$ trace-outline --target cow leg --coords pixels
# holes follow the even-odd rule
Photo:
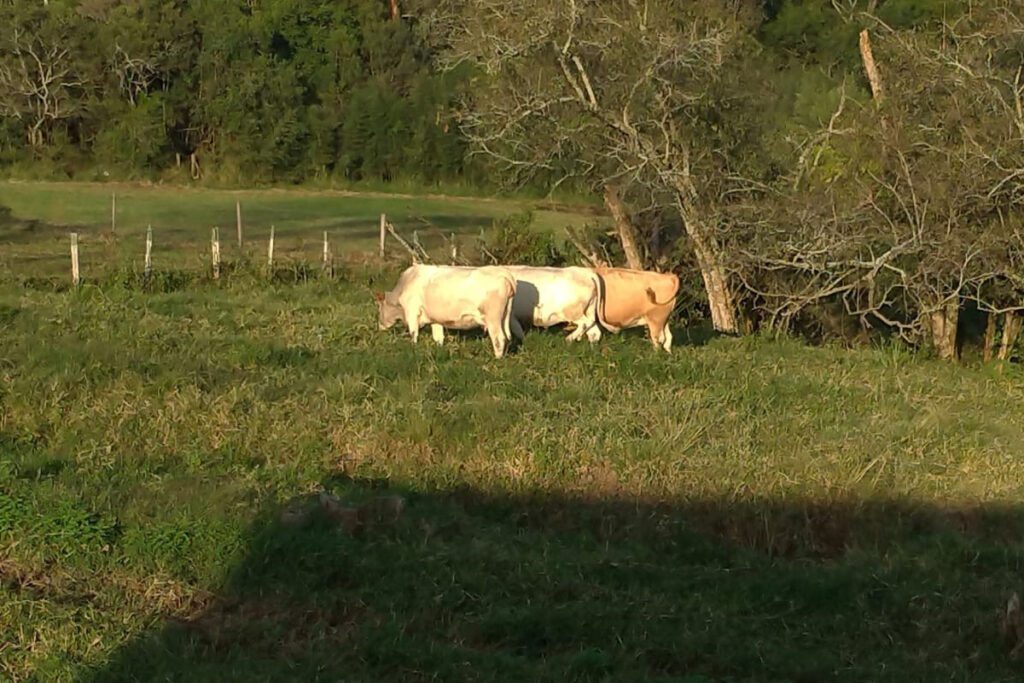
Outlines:
[[[431,334],[433,339],[439,346],[444,344],[444,326],[437,324],[431,324]]]
[[[651,340],[655,347],[670,352],[672,338],[670,329],[668,323],[668,318],[671,313],[671,309],[666,308],[665,310],[653,310],[646,318]]]
[[[524,340],[524,331],[522,325],[516,317],[512,316],[509,320],[511,336],[517,339],[521,342]]]
[[[585,317],[577,322],[583,330],[589,342],[592,343],[599,341],[602,335],[597,315],[596,306],[592,307],[588,307],[584,312]]]
[[[505,334],[506,316],[508,312],[504,310],[492,311],[481,311],[482,317],[479,321],[486,332],[491,342],[493,351],[496,358],[502,358],[505,352],[509,342]],[[508,321],[509,328],[511,328],[511,320]]]
[[[663,334],[664,334],[664,325],[655,320],[648,318],[646,321],[650,339],[655,348],[660,348]]]
[[[575,342],[581,340],[588,331],[587,325],[578,321],[574,321],[575,330],[566,337],[566,342]]]
[[[416,344],[418,340],[418,336],[420,327],[419,319],[417,315],[416,317],[412,317],[407,320],[408,329],[413,343]]]
[[[505,352],[508,342],[505,338],[501,324],[488,323],[486,326],[487,332],[491,342],[494,353],[496,358],[502,358]]]

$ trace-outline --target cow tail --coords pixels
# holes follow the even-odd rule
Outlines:
[[[673,301],[678,293],[679,285],[678,277],[673,274],[675,286],[670,296],[665,300],[661,302],[657,301],[656,294],[651,287],[646,287],[646,293],[649,300],[654,306],[663,306]]]

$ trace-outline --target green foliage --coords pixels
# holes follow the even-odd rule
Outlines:
[[[953,21],[968,10],[970,6],[970,0],[888,0],[879,6],[877,14],[879,18],[891,27],[898,29],[906,29],[931,25],[944,21]]]
[[[776,49],[786,51],[821,64],[839,63],[848,68],[852,67],[859,58],[857,54],[857,42],[858,26],[844,21],[831,4],[817,0],[791,0],[783,3],[774,18],[763,27],[763,38],[768,45]]]
[[[459,177],[465,166],[465,148],[450,115],[462,77],[431,72],[431,56],[406,21],[388,21],[385,4],[375,0],[243,3],[225,1],[189,3],[178,0],[144,0],[134,3],[83,2],[0,5],[0,23],[18,25],[21,32],[0,38],[0,59],[17,65],[16,53],[34,39],[48,56],[48,64],[71,88],[50,87],[64,98],[56,118],[44,120],[34,144],[28,145],[33,103],[5,90],[4,97],[21,107],[20,118],[0,111],[0,165],[14,166],[28,159],[54,158],[76,175],[153,176],[171,172],[178,160],[196,154],[203,178],[233,183],[298,181],[314,178],[354,181],[405,178],[433,184]],[[75,48],[65,54],[58,50],[67,44]]]
[[[767,18],[761,30],[762,39],[767,46],[799,57],[803,63],[828,66],[837,65],[851,73],[860,67],[858,36],[860,30],[869,26],[871,21],[864,13],[870,8],[867,0],[859,0],[855,3],[832,3],[815,0],[783,0],[769,4]],[[968,3],[964,0],[883,0],[876,3],[875,15],[892,29],[908,29],[928,26],[933,28],[938,21],[955,19],[967,9]]]
[[[513,264],[543,266],[558,266],[565,265],[566,259],[551,233],[539,232],[531,227],[534,221],[533,213],[529,211],[496,219],[490,229],[481,239],[481,250],[496,264]]]

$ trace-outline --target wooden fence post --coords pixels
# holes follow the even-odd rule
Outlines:
[[[270,231],[270,235],[268,247],[268,252],[267,263],[268,273],[271,273],[273,268],[275,232],[275,228],[272,224]]]
[[[220,278],[220,252],[219,231],[219,227],[213,227],[211,234],[211,257],[213,278],[216,280]]]
[[[382,213],[380,216],[379,249],[379,256],[382,260],[385,255],[386,226],[387,226],[386,214]]]
[[[241,252],[243,247],[243,231],[240,201],[236,199],[236,218],[237,242],[239,251]]]
[[[152,227],[150,224],[147,228],[145,248],[144,275],[145,280],[148,280],[151,274],[152,270],[151,254],[152,250]]]
[[[330,250],[327,231],[324,231],[323,236],[323,242],[322,265],[323,271],[327,274],[330,270]]]
[[[80,283],[79,258],[78,235],[77,231],[70,233],[71,272],[73,286],[77,288]]]

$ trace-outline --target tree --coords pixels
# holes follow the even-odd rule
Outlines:
[[[22,122],[28,145],[37,153],[42,149],[53,132],[71,121],[82,112],[84,96],[90,85],[75,68],[74,47],[79,37],[72,29],[66,12],[42,7],[24,8],[15,5],[0,7],[0,89],[0,114]]]
[[[707,134],[710,86],[738,53],[753,46],[748,39],[756,19],[753,3],[712,3],[663,0],[583,0],[503,2],[496,0],[446,1],[435,8],[427,29],[444,38],[444,62],[448,67],[469,62],[478,70],[462,115],[462,126],[477,149],[500,161],[508,174],[524,182],[542,172],[564,171],[553,186],[577,174],[597,186],[674,208],[683,223],[702,276],[714,326],[722,332],[739,332],[736,292],[724,268],[728,257],[711,216],[721,182],[710,177],[723,172]]]
[[[736,275],[757,298],[772,323],[785,325],[813,304],[840,299],[846,310],[868,324],[886,327],[913,343],[928,342],[942,358],[957,358],[960,309],[968,300],[990,314],[1011,314],[1006,328],[1013,330],[1012,314],[1021,308],[1021,209],[1024,193],[1024,82],[1021,77],[1023,22],[1011,1],[991,0],[966,12],[898,30],[868,14],[861,17],[871,30],[878,77],[886,93],[884,101],[842,98],[826,126],[805,142],[791,185],[748,207],[737,223],[747,226],[748,237]]]

